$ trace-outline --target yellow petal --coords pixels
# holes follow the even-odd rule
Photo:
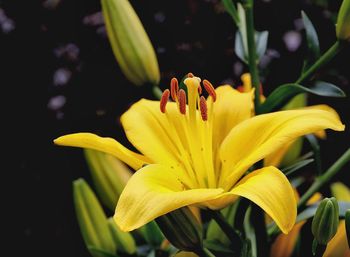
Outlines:
[[[271,247],[270,256],[271,257],[290,257],[292,254],[301,229],[305,222],[298,222],[288,234],[280,234],[275,240]]]
[[[246,93],[241,93],[234,89],[230,86],[221,86],[216,89],[217,100],[213,105],[213,143],[214,147],[219,145],[223,140],[232,128],[244,120],[248,119],[252,116],[253,106],[253,91]]]
[[[323,257],[341,257],[350,256],[350,251],[348,245],[346,233],[345,222],[343,219],[339,224],[337,233],[336,234],[327,245],[327,247]]]
[[[276,223],[283,233],[287,233],[291,230],[295,223],[297,212],[297,208],[295,196],[293,189],[288,180],[283,173],[273,166],[269,166],[252,172],[239,181],[231,191],[232,194],[238,195],[247,198],[262,208]]]
[[[78,147],[96,150],[110,154],[116,157],[131,167],[136,170],[140,168],[144,165],[150,163],[150,160],[145,157],[141,155],[131,151],[112,138],[104,137],[100,137],[94,134],[90,133],[74,133],[76,134],[71,134],[60,137],[54,140],[54,143],[58,145]]]
[[[213,199],[222,193],[223,189],[185,189],[184,186],[175,174],[182,171],[172,169],[167,166],[156,164],[151,164],[139,170],[132,176],[121,195],[118,202],[114,218],[119,227],[124,231],[131,231],[151,221],[160,216],[179,208],[190,205],[196,204]]]
[[[254,117],[241,123],[232,129],[221,145],[220,154],[221,160],[223,164],[223,177],[227,177],[225,189],[232,187],[250,166],[272,153],[284,145],[289,143],[300,136],[324,129],[329,128],[338,131],[344,130],[344,126],[339,119],[333,112],[317,109],[302,109],[298,110],[293,110],[283,111],[260,115]]]
[[[162,113],[160,110],[159,101],[152,101],[143,99],[132,105],[130,109],[122,115],[121,119],[126,135],[131,143],[142,153],[154,161],[155,163],[166,164],[170,166],[177,166],[181,158],[179,148],[180,141],[177,136],[170,132],[175,131],[167,118],[167,114]],[[175,109],[176,103],[168,103],[166,107],[167,111]],[[180,115],[179,111],[171,113],[170,117],[174,118],[174,119]]]

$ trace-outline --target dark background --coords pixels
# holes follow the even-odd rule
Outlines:
[[[81,150],[57,147],[52,144],[53,139],[63,134],[83,131],[96,133],[102,136],[111,136],[126,144],[119,122],[119,116],[134,102],[142,97],[153,98],[148,87],[135,87],[125,79],[115,60],[106,36],[100,12],[100,2],[96,0],[62,0],[28,1],[10,0],[0,2],[0,44],[1,82],[4,124],[3,122],[4,161],[10,165],[3,171],[2,187],[5,207],[3,213],[9,214],[9,218],[4,220],[10,229],[8,233],[4,233],[6,238],[14,239],[14,245],[5,245],[11,252],[10,256],[88,256],[79,232],[72,203],[71,182],[78,177],[90,179]],[[174,75],[180,78],[189,72],[208,79],[215,85],[225,82],[240,85],[240,74],[248,69],[235,55],[233,47],[235,29],[231,20],[217,0],[162,1],[158,0],[131,0],[133,5],[144,25],[156,50],[161,72],[161,88],[165,89]],[[269,30],[268,52],[261,67],[265,96],[279,84],[295,81],[299,74],[305,54],[305,38],[300,19],[300,12],[303,8],[314,23],[320,39],[321,51],[325,50],[335,41],[334,18],[341,1],[295,1],[256,1],[255,15],[256,30]],[[350,95],[350,49],[347,49],[318,73],[318,77],[337,85]],[[349,147],[349,131],[342,133],[329,132],[327,141],[321,142],[323,163],[326,168]],[[331,99],[312,97],[310,103],[328,103],[338,111],[344,123],[349,126],[350,110],[349,98]],[[342,179],[346,184],[348,166],[334,180]]]

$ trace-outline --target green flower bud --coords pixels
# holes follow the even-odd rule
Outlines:
[[[181,250],[188,251],[195,251],[202,248],[202,230],[201,226],[193,214],[188,207],[184,207],[164,215],[160,217],[155,220],[159,226],[166,238],[177,248]]]
[[[105,214],[94,193],[86,182],[82,179],[78,179],[73,182],[73,195],[76,214],[77,218],[80,228],[82,236],[87,247],[93,257],[103,257],[103,252],[115,255],[116,250],[116,246],[111,234],[107,220]]]
[[[317,209],[314,217],[312,223],[312,232],[318,244],[323,245],[327,245],[328,242],[333,238],[337,231],[339,222],[339,207],[336,198],[332,197],[330,198],[326,198],[322,200]]]
[[[154,221],[152,221],[148,223],[141,227],[137,230],[148,244],[151,245],[156,248],[160,246],[163,242],[164,240],[164,236],[161,231],[156,222]]]
[[[117,246],[119,251],[122,252],[126,253],[130,255],[134,254],[136,251],[136,245],[134,239],[130,233],[128,232],[124,232],[120,230],[113,219],[114,218],[109,218],[108,220],[108,224],[113,238]]]
[[[107,33],[113,52],[120,67],[127,79],[136,85],[141,85],[148,82],[154,85],[158,85],[160,78],[159,68],[155,52],[148,36],[145,31],[141,22],[130,3],[126,0],[102,0],[102,11],[106,26]]]
[[[94,185],[98,195],[104,205],[112,211],[114,211],[120,195],[130,177],[131,177],[132,173],[128,168],[128,167],[115,157],[105,153],[93,150],[88,149],[84,149],[85,157],[89,167]]]
[[[339,11],[337,20],[336,29],[336,34],[338,39],[343,40],[350,40],[350,0],[343,0],[342,4]]]

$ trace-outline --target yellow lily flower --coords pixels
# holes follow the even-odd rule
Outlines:
[[[184,82],[187,88],[187,93],[178,87],[177,79],[172,80],[171,91],[165,89],[161,101],[152,101],[143,99],[136,103],[120,118],[128,139],[141,154],[130,151],[112,138],[104,138],[88,133],[80,133],[63,136],[55,140],[55,144],[62,145],[89,148],[110,153],[138,171],[130,178],[119,199],[114,217],[116,222],[123,231],[132,231],[160,216],[182,207],[194,205],[204,208],[219,209],[231,204],[239,197],[245,197],[260,206],[276,223],[283,233],[287,233],[292,229],[296,218],[296,204],[293,189],[285,175],[275,167],[270,166],[245,174],[250,167],[285,144],[302,135],[328,128],[339,131],[344,130],[344,126],[332,111],[318,109],[292,110],[266,114],[253,117],[253,93],[240,93],[229,86],[221,86],[215,90],[209,82],[204,80],[203,85],[210,96],[206,99],[201,95],[202,91],[200,78],[190,76]],[[167,102],[170,95],[175,102]]]

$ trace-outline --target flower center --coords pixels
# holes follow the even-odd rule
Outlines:
[[[186,171],[188,176],[192,182],[190,187],[216,187],[217,181],[214,170],[212,142],[212,116],[213,104],[216,100],[216,93],[212,84],[206,80],[201,81],[201,79],[189,73],[184,81],[186,87],[186,91],[179,88],[179,84],[176,78],[171,79],[170,90],[166,89],[163,93],[160,102],[160,111],[165,114],[171,126],[172,135],[177,135],[176,145],[179,150],[181,158],[180,162]],[[170,98],[175,102],[178,110],[181,115],[180,116],[167,112],[167,104]],[[202,94],[203,92],[202,85],[209,96],[207,100]]]

